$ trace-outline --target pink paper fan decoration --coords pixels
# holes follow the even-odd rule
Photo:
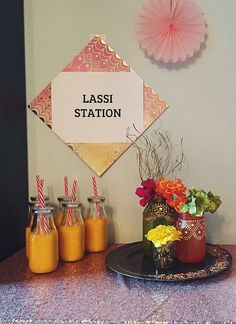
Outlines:
[[[202,12],[192,0],[149,0],[144,6],[138,16],[137,36],[141,46],[145,50],[148,55],[153,56],[156,60],[175,63],[179,61],[183,61],[188,58],[193,56],[199,50],[201,45],[205,41],[206,29],[206,22]]]

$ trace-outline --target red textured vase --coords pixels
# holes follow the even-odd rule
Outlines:
[[[206,238],[205,223],[204,216],[201,217],[193,216],[188,213],[179,214],[178,219],[176,224],[176,228],[182,232],[183,236],[182,240],[176,242],[176,259],[182,262],[187,263],[197,263],[203,261],[205,257],[206,247]]]

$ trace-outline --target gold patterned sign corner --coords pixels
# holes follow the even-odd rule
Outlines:
[[[67,143],[70,148],[99,176],[101,176],[120,156],[130,147],[131,143],[91,143],[87,144],[87,143],[82,144],[74,143]]]

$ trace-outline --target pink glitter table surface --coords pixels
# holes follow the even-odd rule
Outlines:
[[[43,322],[55,322],[59,323],[68,322],[95,322],[118,323],[126,321],[130,323],[166,321],[164,322],[175,322],[196,321],[200,322],[213,321],[236,321],[236,268],[233,262],[232,269],[217,276],[197,281],[187,282],[161,282],[140,280],[123,276],[115,273],[106,268],[105,261],[106,254],[118,245],[113,245],[106,252],[100,253],[87,254],[83,260],[75,263],[60,263],[59,268],[53,273],[41,275],[34,274],[29,271],[24,249],[18,252],[0,264],[0,322],[22,322],[38,323]],[[231,253],[234,259],[236,258],[236,246],[228,245],[224,247]]]

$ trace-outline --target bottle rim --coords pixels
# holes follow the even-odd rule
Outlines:
[[[71,196],[59,196],[58,198],[57,196],[57,200],[60,202],[69,202],[71,200]]]
[[[35,209],[33,206],[32,211],[32,213],[35,214],[49,214],[53,212],[54,211],[54,207],[49,206],[51,207],[40,208],[36,207]]]
[[[104,202],[105,201],[105,197],[103,196],[91,196],[87,198],[87,201],[90,202],[98,203],[99,202]]]
[[[82,206],[82,203],[74,202],[62,202],[62,206],[65,208],[78,208]]]
[[[31,196],[30,199],[32,202],[37,202],[38,201],[38,197],[36,194],[35,196]],[[49,201],[49,196],[48,195],[44,195],[44,199],[45,201]]]
[[[38,201],[29,201],[28,203],[29,207],[40,207],[40,205]]]

